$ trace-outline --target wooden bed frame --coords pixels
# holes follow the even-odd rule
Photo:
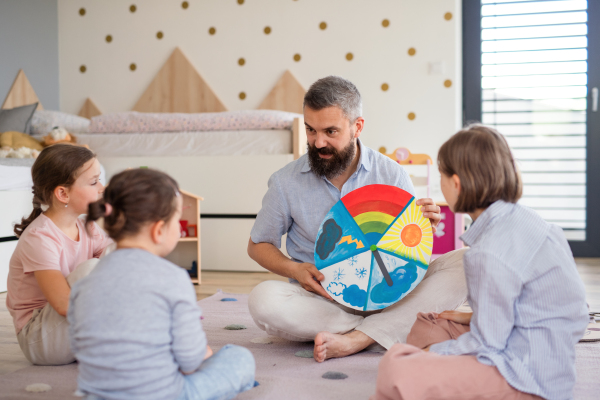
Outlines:
[[[270,175],[291,161],[300,158],[306,151],[306,134],[303,117],[293,119],[291,131],[292,137],[292,153],[266,156],[209,156],[187,157],[99,157],[109,179],[115,173],[126,168],[144,166],[160,169],[176,177],[181,187],[196,195],[208,197],[203,204],[203,224],[210,233],[204,235],[204,257],[212,269],[245,270],[262,271],[260,267],[250,260],[245,251],[250,229],[259,210],[262,197],[267,188],[267,182]],[[134,109],[141,112],[210,112],[222,111],[226,108],[179,49],[175,49],[163,67],[138,101]],[[261,104],[259,109],[273,109],[292,112],[302,112],[302,102],[305,91],[289,70],[285,72]],[[40,101],[21,69],[3,104],[3,108],[12,108]],[[19,192],[19,203],[26,203],[29,211],[5,207],[0,212],[0,221],[16,221],[31,210],[29,191]],[[9,258],[16,243],[16,237],[0,237],[0,278],[4,258]],[[189,246],[191,250],[172,257],[181,260],[176,264],[189,268],[191,259],[197,258],[196,246]],[[88,97],[80,112],[81,116],[89,117],[100,114],[98,106]],[[0,192],[0,204],[14,201],[15,192]],[[183,78],[193,81],[193,85],[182,83]],[[214,176],[218,170],[219,177],[207,180],[207,175]],[[219,193],[219,200],[210,194]],[[179,107],[187,104],[185,111]],[[254,178],[248,181],[247,175]]]

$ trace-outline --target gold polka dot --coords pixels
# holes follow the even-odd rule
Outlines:
[[[387,150],[385,146],[381,146],[379,149],[379,152],[383,154],[386,154]]]
[[[416,53],[416,49],[411,47],[411,48],[408,49],[408,53],[410,56],[414,56]]]
[[[209,33],[210,35],[214,35],[216,33],[216,29],[214,27],[210,27],[212,28],[209,28]]]
[[[381,86],[381,90],[383,91],[387,91],[389,89],[389,85],[387,83],[383,83]]]
[[[240,5],[244,4],[244,0],[237,0],[237,3]]]
[[[444,81],[444,85],[447,89],[448,88],[452,86],[452,81],[448,79]]]
[[[384,19],[382,22],[382,26],[384,27],[388,27],[390,23],[391,22],[387,19]]]
[[[447,12],[446,14],[445,12],[444,19],[448,21],[452,19],[453,15],[451,12]]]
[[[294,61],[299,62],[301,59],[301,55],[297,53],[297,55],[296,53],[293,57]]]
[[[135,63],[131,63],[129,67],[131,71],[135,71],[137,67]]]
[[[353,54],[350,52],[346,54],[346,58],[349,62],[350,61],[353,59]]]
[[[162,31],[158,31],[156,34],[156,36],[158,39],[162,39],[164,36],[163,32]]]
[[[81,65],[79,69],[81,73],[85,73],[87,69],[85,65]]]
[[[410,112],[407,116],[408,119],[412,121],[413,120],[416,118],[416,114],[414,112]]]
[[[264,33],[268,35],[269,34],[271,33],[271,28],[268,26],[267,25],[264,29]]]
[[[87,13],[86,12],[85,8],[80,8],[79,10],[79,14],[82,16],[83,16]]]
[[[246,97],[246,93],[244,92],[240,92],[239,94],[239,98],[240,100],[244,100]],[[240,0],[238,0],[239,3]],[[242,2],[244,1],[242,0],[241,0]]]
[[[245,59],[243,58],[239,58],[238,60],[238,64],[241,66],[243,66],[245,63]]]
[[[319,26],[319,27],[321,30],[325,30],[327,27],[327,23],[325,22],[321,22]]]
[[[129,9],[131,13],[132,13],[136,12],[137,8],[136,5],[132,4]]]
[[[112,37],[111,35],[107,35],[105,38],[105,39],[107,43],[111,43],[113,38]]]
[[[189,6],[189,5],[188,1],[183,1],[181,5],[183,9],[187,9]]]

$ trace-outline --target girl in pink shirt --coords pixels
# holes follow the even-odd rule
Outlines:
[[[89,273],[95,264],[91,259],[99,257],[111,240],[95,223],[86,230],[81,215],[87,213],[88,205],[98,199],[105,188],[99,181],[100,165],[93,152],[86,148],[65,144],[58,144],[44,149],[37,158],[32,168],[33,188],[33,210],[29,218],[23,218],[21,224],[16,224],[14,230],[19,240],[9,264],[7,307],[12,315],[20,346],[27,359],[36,365],[57,365],[70,363],[75,360],[69,346],[67,314],[71,284]]]

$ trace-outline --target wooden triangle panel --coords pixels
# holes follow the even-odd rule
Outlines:
[[[160,112],[171,113],[175,112],[188,113],[213,112],[228,111],[225,106],[197,71],[180,49],[176,48],[135,105],[132,111],[147,112]]]
[[[1,108],[4,109],[9,109],[31,104],[38,102],[37,110],[44,110],[34,90],[22,69],[20,69],[7,95]]]
[[[271,91],[257,109],[265,109],[278,110],[299,113],[303,113],[303,102],[306,91],[289,70],[287,69]]]
[[[85,118],[91,119],[91,118],[102,114],[102,113],[94,102],[89,98],[87,98],[79,112],[78,115]]]

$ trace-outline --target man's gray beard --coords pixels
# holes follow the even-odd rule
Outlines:
[[[355,143],[352,139],[347,146],[342,151],[338,151],[333,148],[326,148],[318,149],[315,147],[308,145],[308,156],[309,164],[313,173],[320,177],[323,177],[329,180],[336,178],[344,172],[351,164],[356,154],[356,147]],[[319,154],[325,155],[330,154],[334,155],[329,159],[322,159]]]

